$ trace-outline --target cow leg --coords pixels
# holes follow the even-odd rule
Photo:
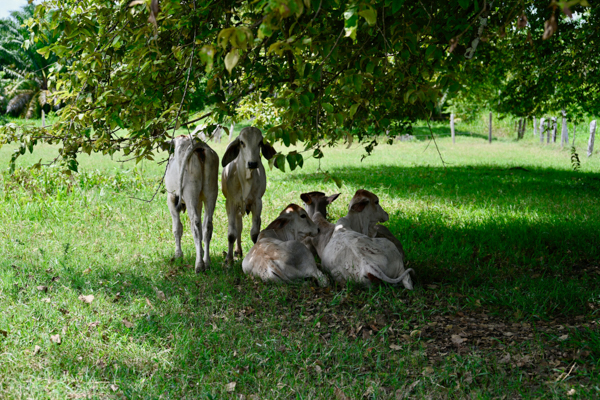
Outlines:
[[[175,239],[176,249],[174,258],[179,258],[183,257],[181,246],[181,239],[183,231],[183,227],[180,218],[180,213],[176,209],[176,205],[177,197],[171,194],[168,194],[167,199],[167,203],[171,214],[172,220],[172,226],[173,232]]]
[[[235,254],[238,258],[242,258],[243,254],[243,253],[241,245],[241,237],[243,229],[243,218],[241,213],[237,211],[236,216],[236,231],[237,229],[236,246]]]
[[[233,260],[233,246],[235,241],[238,236],[238,232],[236,231],[237,223],[237,208],[230,199],[226,199],[226,207],[228,222],[228,251],[226,261],[227,264],[232,264]]]
[[[261,199],[256,199],[251,206],[252,218],[251,238],[254,244],[256,243],[258,236],[260,232],[261,222],[262,203]]]
[[[204,263],[206,268],[209,268],[211,263],[209,251],[210,243],[212,237],[213,229],[213,216],[216,203],[216,196],[212,196],[215,198],[206,199],[205,202],[204,220],[203,227],[204,251]]]
[[[189,205],[188,208],[188,215],[190,220],[190,224],[193,235],[196,252],[195,272],[199,273],[205,270],[205,265],[203,260],[202,247],[202,223],[201,218],[202,206],[202,202],[199,201],[198,197],[196,197],[196,202],[195,206]]]

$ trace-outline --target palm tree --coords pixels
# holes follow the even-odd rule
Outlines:
[[[37,52],[38,49],[44,47],[48,44],[40,40],[36,42],[29,40],[30,34],[25,24],[26,20],[33,17],[34,5],[27,5],[20,11],[11,12],[11,18],[5,19],[0,19],[0,70],[4,73],[0,80],[0,90],[4,85],[4,96],[0,91],[0,97],[4,97],[6,105],[5,112],[27,118],[31,118],[38,115],[42,107],[49,103],[47,68],[56,61],[56,56],[50,56],[47,60]],[[2,99],[0,99],[0,107],[2,104]]]

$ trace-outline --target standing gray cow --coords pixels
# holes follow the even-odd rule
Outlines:
[[[169,160],[165,177],[165,185],[168,193],[167,202],[172,217],[174,234],[176,243],[176,258],[182,257],[181,240],[183,229],[180,218],[180,212],[187,208],[196,251],[195,273],[199,273],[210,266],[210,257],[209,250],[213,229],[213,217],[218,191],[218,155],[206,144],[196,139],[185,136],[179,136],[173,140],[174,153]],[[204,224],[202,225],[201,214],[204,203]],[[202,249],[202,240],[204,240],[204,256]]]
[[[233,245],[236,241],[235,255],[242,256],[241,235],[243,227],[242,222],[243,213],[247,214],[252,212],[252,222],[251,235],[252,241],[256,243],[261,224],[262,198],[266,189],[266,174],[260,158],[261,153],[267,159],[271,159],[276,153],[273,147],[263,141],[263,136],[259,129],[252,127],[247,127],[242,129],[239,136],[229,144],[222,159],[222,190],[226,200],[226,209],[228,220],[228,244],[227,263],[231,263],[233,259]]]

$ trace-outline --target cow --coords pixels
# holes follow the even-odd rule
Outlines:
[[[342,283],[348,280],[352,280],[367,286],[375,282],[383,281],[393,284],[402,283],[406,289],[413,290],[413,285],[409,273],[414,271],[410,269],[405,270],[401,255],[395,246],[389,240],[381,238],[372,238],[359,232],[348,229],[343,225],[329,223],[320,212],[315,212],[313,219],[320,229],[319,234],[311,240],[321,260],[322,268],[330,274],[336,282]]]
[[[213,228],[213,218],[218,192],[218,169],[219,158],[215,151],[198,139],[187,136],[178,136],[171,143],[175,151],[169,159],[165,174],[165,186],[168,193],[167,198],[167,203],[171,214],[176,245],[175,258],[182,257],[181,240],[183,229],[180,218],[180,212],[187,209],[196,250],[195,272],[199,273],[210,266],[210,255],[209,251]],[[204,224],[202,224],[201,215],[204,204]],[[204,239],[204,254],[201,246]]]
[[[263,281],[270,281],[282,283],[288,283],[298,279],[314,277],[322,287],[329,286],[328,278],[317,268],[314,258],[308,249],[299,241],[307,237],[316,236],[320,230],[310,218],[304,209],[295,204],[289,204],[281,213],[265,230],[261,231],[256,242],[242,262],[243,273],[259,276]]]
[[[314,214],[318,211],[326,218],[327,216],[327,206],[337,199],[340,193],[329,196],[322,192],[314,191],[313,192],[303,193],[300,196],[305,205],[308,216],[312,218]],[[311,237],[307,237],[301,241],[311,252],[315,256],[317,255],[317,251],[313,245]]]
[[[374,194],[366,190],[362,189],[357,191],[350,202],[347,215],[339,219],[337,223],[351,230],[362,233],[370,237],[383,238],[392,242],[402,256],[402,262],[405,263],[405,254],[401,243],[386,226],[378,224],[381,222],[386,222],[389,218],[388,213],[383,209],[379,203],[379,198]]]
[[[228,244],[227,263],[231,264],[233,260],[233,245],[236,241],[235,255],[242,257],[241,236],[243,227],[242,222],[243,215],[252,212],[252,222],[251,235],[252,241],[256,243],[261,224],[262,198],[266,189],[266,179],[265,170],[260,159],[261,153],[266,159],[270,159],[277,153],[271,145],[263,142],[263,136],[261,131],[254,127],[245,127],[240,132],[239,136],[229,144],[222,159],[222,191],[226,199],[226,209],[228,221]]]

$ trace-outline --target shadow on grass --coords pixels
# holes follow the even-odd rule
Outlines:
[[[427,126],[413,127],[413,135],[417,141],[426,141],[430,140],[432,131],[436,138],[447,137],[451,137],[451,132],[449,126],[446,127],[434,126],[431,127],[431,131]],[[468,137],[481,139],[488,142],[488,135],[457,129],[455,127],[455,137]],[[492,135],[492,141],[496,141],[498,139]]]

